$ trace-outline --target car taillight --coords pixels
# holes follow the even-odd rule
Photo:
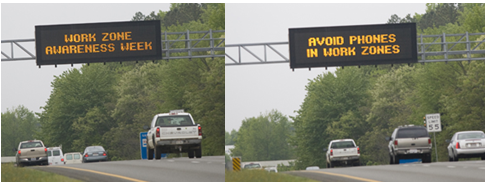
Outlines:
[[[456,145],[456,149],[459,149],[460,147],[459,142],[457,142]]]
[[[394,145],[398,145],[398,141],[396,139],[394,142]]]
[[[159,126],[156,130],[156,137],[160,137],[160,129]]]
[[[202,131],[201,126],[198,126],[199,137],[200,136],[202,135]]]
[[[428,139],[428,144],[431,144],[431,139]]]
[[[88,157],[88,154],[85,154],[85,157]]]
[[[357,153],[360,154],[360,151],[358,146],[357,149]]]
[[[18,150],[18,154],[20,155],[21,154],[21,150]]]
[[[47,148],[45,148],[45,152],[47,153]]]
[[[331,148],[330,152],[330,156],[333,156],[333,150]]]
[[[61,158],[61,162],[64,162],[64,160],[65,159]]]
[[[103,156],[106,156],[106,153],[104,151]]]

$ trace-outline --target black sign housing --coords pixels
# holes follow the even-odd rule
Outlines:
[[[417,48],[416,27],[416,23],[406,23],[402,24],[391,24],[331,27],[303,28],[289,28],[290,64],[290,68],[305,68],[318,67],[341,66],[364,65],[391,64],[406,63],[417,63]]]
[[[35,31],[37,65],[70,64],[75,63],[88,63],[101,62],[124,61],[149,60],[157,60],[162,58],[161,37],[161,28],[159,19],[154,21],[139,21],[121,22],[99,23],[56,25],[50,25],[36,26]]]

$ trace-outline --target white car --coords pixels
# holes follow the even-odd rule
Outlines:
[[[305,169],[307,170],[317,170],[321,169],[317,166],[310,166]]]
[[[278,173],[277,167],[269,167],[265,168],[265,170],[271,173]]]
[[[261,163],[248,163],[244,165],[243,169],[263,169],[261,165],[259,164]]]
[[[71,164],[78,163],[82,163],[82,157],[81,153],[77,152],[71,152],[73,153],[68,153],[64,154],[65,164]]]
[[[47,149],[48,159],[49,165],[63,165],[65,164],[64,157],[62,150],[60,147],[50,147]]]
[[[485,160],[485,135],[483,131],[462,131],[454,134],[451,140],[446,140],[449,144],[447,148],[449,157],[449,161],[458,161],[459,158],[481,157],[482,160]]]

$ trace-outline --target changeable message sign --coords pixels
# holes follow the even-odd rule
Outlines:
[[[340,66],[363,65],[391,64],[404,63],[417,63],[417,50],[416,27],[416,23],[407,23],[403,24],[394,24],[374,25],[352,26],[329,27],[307,28],[289,28],[290,64],[290,68],[306,68],[317,67]]]
[[[56,25],[38,26],[35,27],[36,41],[36,49],[37,65],[69,64],[76,63],[84,63],[122,61],[151,60],[162,59],[160,20],[155,21],[143,21],[121,22],[101,23],[79,24]]]

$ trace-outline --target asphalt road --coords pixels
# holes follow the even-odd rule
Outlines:
[[[201,182],[212,182],[225,181],[224,156],[204,156],[198,159],[180,158],[153,160],[141,160],[119,161],[99,162],[91,163],[75,164],[52,166],[34,166],[30,168],[55,173],[84,181],[97,181],[102,182],[125,181],[146,181],[163,182],[165,181],[192,182],[196,181]]]
[[[410,181],[419,182],[478,182],[485,182],[485,161],[459,161],[457,162],[443,162],[424,164],[418,163],[408,164],[373,166],[343,167],[336,168],[315,170],[285,172],[288,174],[305,177],[324,182],[355,182],[359,181],[378,182],[376,181],[385,182],[412,182]]]

